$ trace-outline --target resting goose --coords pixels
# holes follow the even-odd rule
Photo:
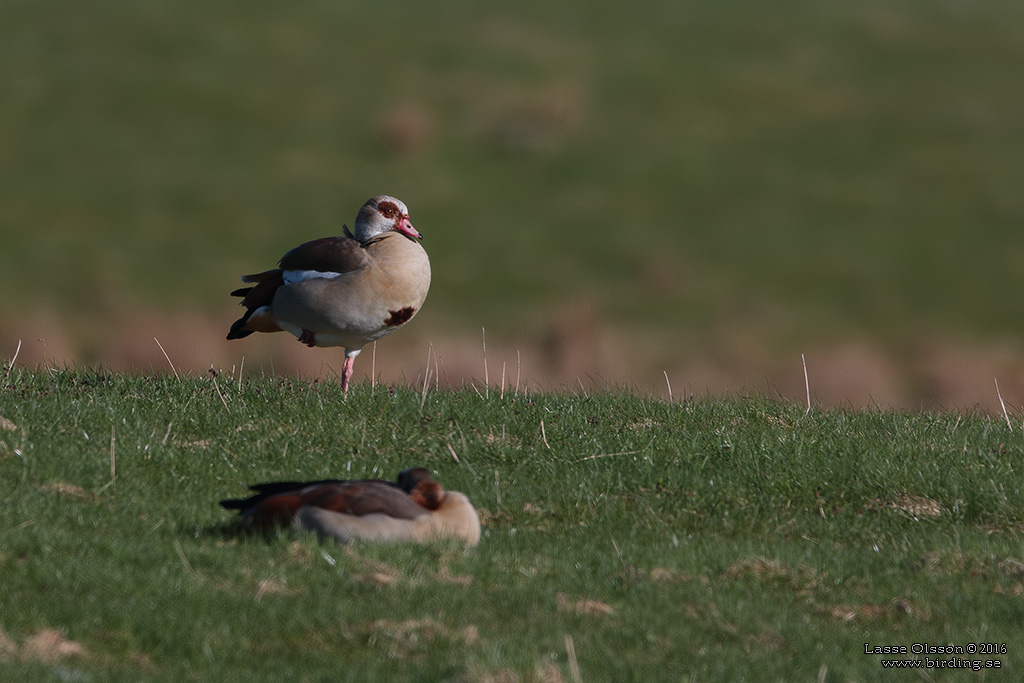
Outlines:
[[[243,281],[254,285],[234,290],[231,295],[240,297],[247,310],[230,328],[227,339],[243,338],[254,332],[289,332],[309,347],[341,346],[346,352],[341,374],[343,392],[347,392],[353,371],[355,358],[366,344],[381,338],[404,326],[420,309],[428,292],[431,276],[429,259],[418,241],[423,237],[411,224],[406,205],[394,197],[381,195],[369,199],[360,209],[354,224],[354,235],[344,228],[345,236],[327,237],[307,242],[287,252],[280,260],[278,268],[241,277]]]
[[[420,467],[402,471],[395,483],[381,480],[322,480],[310,482],[272,482],[249,487],[256,493],[248,498],[219,501],[223,508],[239,510],[245,524],[264,529],[288,524],[345,542],[353,540],[400,541],[426,542],[437,538],[454,537],[471,546],[478,544],[481,532],[479,518],[468,498],[460,492],[446,491],[432,479],[429,470]]]

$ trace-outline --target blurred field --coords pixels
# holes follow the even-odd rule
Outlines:
[[[386,379],[415,379],[432,343],[452,384],[483,375],[481,328],[487,329],[490,380],[496,383],[502,363],[543,387],[631,386],[666,393],[665,371],[678,395],[765,386],[802,399],[801,352],[807,355],[813,393],[823,402],[921,407],[995,406],[994,376],[1011,402],[1024,403],[1024,353],[1017,329],[1024,310],[1024,126],[1024,4],[1004,0],[975,5],[948,1],[828,3],[527,2],[509,6],[463,2],[226,2],[209,5],[144,1],[77,4],[16,0],[0,5],[0,354],[7,361],[23,340],[19,362],[60,361],[146,368],[166,366],[154,335],[183,369],[236,365],[325,375],[340,365],[340,354],[309,352],[285,338],[228,344],[222,335],[238,310],[227,295],[241,273],[268,266],[294,243],[339,231],[366,197],[384,191],[405,199],[434,264],[434,288],[415,324],[378,346],[376,372]],[[367,352],[356,368],[365,377],[371,367]]]

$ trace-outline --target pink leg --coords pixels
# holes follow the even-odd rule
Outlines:
[[[342,388],[343,392],[347,393],[350,380],[354,370],[354,356],[346,356],[342,368]]]

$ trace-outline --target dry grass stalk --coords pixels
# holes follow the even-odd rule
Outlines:
[[[154,335],[154,340],[160,349],[162,353],[167,361],[177,381],[181,381],[180,376],[173,364],[167,353],[158,339]]]
[[[16,531],[31,526],[35,523],[36,519],[29,519],[15,526],[5,530],[0,533],[4,534]]]
[[[518,397],[520,384],[521,374],[521,358],[519,348],[516,352],[517,356],[517,373],[515,391],[515,393]]]
[[[811,410],[811,397],[809,387],[809,378],[805,356],[802,352],[801,356],[803,367],[805,383],[806,399],[807,406],[805,414],[809,414]]]
[[[209,372],[212,378],[213,382],[216,392],[225,408],[226,412],[230,410],[225,398],[220,389],[219,384],[217,380],[217,374],[214,368],[211,366]]]
[[[111,427],[110,452],[110,462],[111,484],[115,480],[116,474],[116,460],[115,451],[116,437],[114,424]]]
[[[654,438],[652,438],[650,442],[643,448],[638,450],[618,452],[614,453],[598,454],[587,456],[578,460],[577,462],[582,462],[588,460],[607,457],[612,457],[626,455],[633,455],[641,453],[647,450],[653,444]]]
[[[431,342],[428,346],[428,348],[424,372],[424,380],[421,395],[420,411],[422,412],[428,392],[430,379],[430,358],[433,351],[433,346]]]
[[[999,402],[1002,409],[1002,413],[1010,431],[1012,432],[1013,430],[1012,424],[1008,414],[1007,408],[1000,391],[997,378],[994,378],[995,386]]]
[[[20,352],[22,345],[22,340],[19,338],[14,356],[12,358],[5,374],[5,381],[8,379],[14,366]]]
[[[485,377],[485,397],[489,399],[489,379],[486,346],[486,332],[485,328],[482,328],[482,338],[483,354]]]
[[[481,399],[485,398],[484,394],[480,392],[479,388],[476,386],[475,381],[474,382],[470,382],[469,386],[474,390]]]
[[[570,672],[570,675],[574,683],[581,683],[582,679],[579,666],[576,655],[573,638],[570,634],[566,634],[565,638],[565,642]]]
[[[191,576],[195,577],[196,575],[194,570],[191,566],[181,547],[179,542],[175,539],[173,543],[177,554],[180,560],[185,568]]]

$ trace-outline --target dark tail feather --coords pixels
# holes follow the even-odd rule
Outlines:
[[[283,492],[288,492],[297,491],[305,488],[311,486],[327,484],[345,484],[348,480],[334,479],[322,479],[324,480],[306,481],[300,481],[272,482],[256,484],[249,487],[251,491],[257,491],[256,495],[252,496],[249,500],[251,500]]]
[[[232,324],[226,339],[230,340],[243,338],[253,333],[253,331],[243,329],[251,314],[252,310],[250,310],[241,318],[237,320]]]
[[[243,338],[253,333],[253,330],[243,329],[254,311],[272,302],[275,291],[283,284],[283,280],[280,269],[258,274],[244,276],[243,280],[259,282],[255,286],[239,288],[231,292],[231,296],[242,297],[241,304],[247,308],[246,313],[233,323],[226,338],[230,340]]]

